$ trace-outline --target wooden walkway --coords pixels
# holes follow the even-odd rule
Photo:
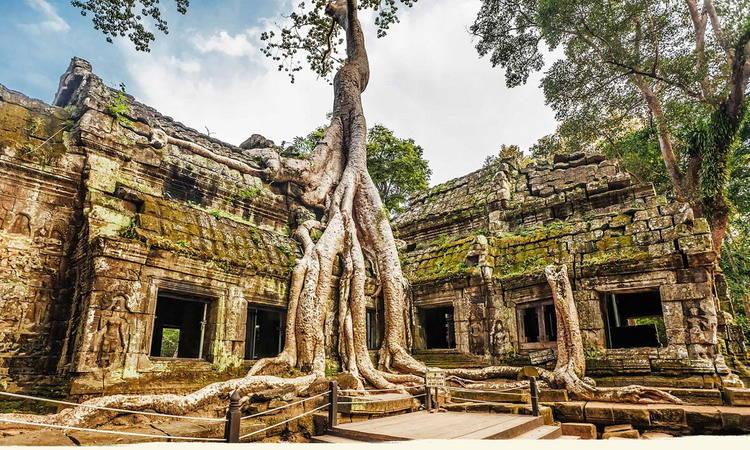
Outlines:
[[[327,435],[314,437],[314,442],[339,443],[399,441],[426,439],[478,439],[482,440],[493,439],[555,439],[561,436],[560,427],[544,425],[542,417],[520,415],[487,413],[435,412],[420,411],[412,413],[396,415],[358,422],[336,425]]]

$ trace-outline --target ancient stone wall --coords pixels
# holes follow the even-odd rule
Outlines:
[[[68,308],[65,300],[69,293],[66,272],[69,254],[74,245],[80,205],[78,194],[84,157],[70,137],[71,124],[69,112],[26,97],[0,85],[0,378],[11,388],[41,388],[50,384],[46,375],[53,371],[62,345]]]
[[[542,271],[546,264],[565,263],[569,268],[589,363],[588,372],[594,375],[694,374],[703,383],[712,384],[715,376],[728,374],[722,352],[727,329],[732,327],[730,314],[721,311],[715,290],[716,258],[706,220],[695,218],[689,207],[657,196],[651,185],[633,185],[630,178],[614,161],[605,160],[601,155],[581,153],[572,155],[556,155],[554,163],[521,167],[515,159],[498,160],[478,172],[436,187],[413,200],[407,213],[396,219],[397,234],[407,242],[403,260],[405,274],[414,284],[415,318],[421,309],[452,306],[456,349],[500,362],[552,364],[556,341],[552,338],[525,342],[523,313],[528,308],[536,308],[535,318],[544,314],[551,305],[551,295]],[[658,296],[664,331],[657,346],[615,349],[608,339],[606,296]],[[425,327],[418,322],[415,332],[417,348],[424,348]],[[741,342],[732,341],[735,348],[744,351]],[[552,318],[539,319],[540,329]]]
[[[203,135],[161,115],[123,93],[105,86],[85,61],[74,59],[61,81],[54,108],[2,89],[0,120],[3,171],[0,175],[2,206],[0,218],[0,252],[4,252],[0,268],[2,367],[12,383],[22,379],[15,373],[74,378],[71,395],[87,395],[99,393],[105,385],[110,393],[145,375],[161,373],[159,380],[141,390],[158,389],[189,371],[223,371],[243,364],[248,306],[285,308],[289,272],[299,249],[289,234],[288,222],[294,202],[278,187],[175,144],[155,143],[150,137],[159,132],[221,156],[242,159],[241,149]],[[198,298],[207,304],[200,358],[188,360],[155,358],[150,355],[158,298],[163,291]]]

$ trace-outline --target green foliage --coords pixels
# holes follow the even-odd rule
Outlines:
[[[396,137],[391,130],[381,125],[376,125],[369,131],[367,147],[368,170],[386,208],[390,214],[396,214],[403,209],[406,199],[410,196],[428,188],[430,176],[432,172],[423,156],[423,149],[411,139],[403,139]]]
[[[566,145],[605,147],[608,153],[621,156],[627,168],[643,180],[651,179],[661,191],[666,191],[664,172],[647,167],[658,159],[655,130],[658,126],[672,143],[686,181],[674,181],[688,197],[700,200],[707,215],[721,217],[728,211],[724,194],[728,183],[732,150],[738,135],[743,111],[735,106],[747,90],[741,70],[748,60],[747,46],[750,41],[750,2],[746,0],[715,2],[722,35],[717,35],[712,21],[708,21],[704,51],[696,47],[695,32],[686,1],[659,2],[635,0],[616,2],[601,0],[484,0],[470,31],[478,38],[476,46],[480,56],[489,56],[491,64],[505,69],[506,84],[511,87],[525,83],[531,74],[543,69],[545,48],[557,49],[562,56],[545,71],[542,84],[547,102],[555,111],[561,124],[556,135],[544,138],[531,150],[535,157],[542,157],[566,149]],[[658,107],[645,101],[653,98]]]
[[[136,50],[150,52],[150,45],[155,39],[155,34],[148,30],[152,27],[165,34],[169,34],[167,23],[161,16],[162,12],[158,0],[71,0],[72,6],[78,8],[83,16],[91,16],[95,29],[101,31],[106,37],[107,42],[112,43],[114,38],[121,37],[127,37],[135,46]],[[178,13],[185,15],[189,6],[189,0],[174,0]]]
[[[120,90],[114,94],[106,108],[106,112],[113,117],[121,126],[132,126],[132,121],[127,117],[130,113],[130,101],[125,90],[125,86],[122,82],[120,85]]]
[[[325,376],[329,378],[334,377],[340,373],[340,368],[337,360],[330,358],[326,358],[325,363]]]
[[[258,182],[257,184],[250,186],[245,187],[236,191],[232,193],[232,200],[251,200],[263,195],[267,192],[267,188],[262,182]]]
[[[299,136],[294,138],[291,145],[285,148],[281,153],[281,156],[297,158],[306,158],[312,153],[317,145],[324,137],[326,128],[321,126],[316,129],[304,137]]]
[[[619,160],[623,169],[630,173],[640,183],[653,183],[657,192],[662,195],[668,195],[672,193],[672,186],[663,163],[656,133],[652,127],[645,127],[625,133],[619,140],[609,141],[601,143],[600,149],[607,157]]]
[[[310,1],[300,1],[288,16],[289,20],[284,27],[262,33],[260,39],[267,44],[261,51],[276,64],[279,71],[287,72],[294,83],[295,74],[307,66],[320,77],[329,77],[346,57],[341,53],[344,42],[341,27],[332,27],[332,22],[327,13],[329,3],[341,4],[346,2],[341,0],[334,2],[327,0],[312,0]],[[378,37],[383,37],[393,24],[397,23],[400,7],[412,7],[418,0],[358,0],[359,10],[368,10],[373,12],[375,25]]]
[[[528,159],[521,150],[518,145],[510,145],[502,144],[498,153],[498,155],[491,155],[486,157],[483,162],[483,168],[487,168],[491,166],[496,162],[503,159],[515,159],[521,161],[522,165],[529,161],[524,161]]]
[[[750,303],[750,215],[746,214],[734,220],[724,244],[720,263],[725,275],[735,309],[735,318],[746,336],[750,341],[750,322],[748,318],[750,313],[747,309]]]

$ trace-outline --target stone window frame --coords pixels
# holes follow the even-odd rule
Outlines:
[[[676,283],[673,270],[665,270],[655,273],[642,273],[625,282],[596,283],[591,289],[585,289],[596,294],[599,305],[598,311],[602,325],[602,333],[604,333],[605,346],[602,350],[602,358],[626,354],[631,355],[636,353],[655,358],[660,352],[666,353],[685,346],[681,343],[675,343],[667,332],[667,341],[663,347],[642,347],[625,349],[613,348],[608,348],[606,342],[606,329],[604,303],[604,295],[609,294],[629,294],[653,290],[658,291],[661,297],[662,315],[666,318],[668,312],[665,308],[665,302],[662,288],[667,285],[672,285]],[[649,279],[642,279],[649,276]]]
[[[603,329],[605,336],[605,350],[615,353],[625,351],[639,350],[648,351],[655,351],[666,348],[669,344],[669,338],[667,335],[667,341],[662,343],[662,345],[657,347],[652,346],[632,347],[611,347],[609,334],[610,332],[608,323],[607,298],[608,295],[639,294],[650,292],[654,292],[658,293],[661,312],[662,321],[665,321],[666,313],[664,307],[663,296],[661,290],[661,285],[653,285],[651,286],[632,287],[609,289],[604,290],[598,289],[596,290],[599,300],[600,313],[603,323]]]
[[[557,340],[548,340],[545,331],[545,321],[543,311],[545,306],[554,305],[553,299],[551,298],[534,299],[515,303],[515,310],[517,337],[518,346],[520,351],[529,351],[549,349],[557,349]],[[540,338],[540,342],[525,342],[525,336],[522,311],[531,308],[537,308],[543,313],[538,315]],[[541,340],[543,338],[546,340]]]
[[[213,349],[215,343],[219,336],[219,325],[217,321],[219,314],[219,310],[226,306],[226,292],[218,291],[196,283],[168,278],[152,278],[149,286],[147,302],[148,302],[147,313],[150,317],[146,322],[145,334],[148,338],[143,340],[141,351],[151,362],[187,361],[212,363],[215,357]],[[151,354],[156,318],[156,310],[160,291],[168,291],[174,294],[180,295],[202,297],[207,301],[207,323],[204,331],[203,354],[201,358],[173,358],[153,356]]]

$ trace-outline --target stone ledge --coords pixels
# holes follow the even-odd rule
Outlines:
[[[750,407],[679,405],[655,404],[646,405],[593,402],[557,402],[551,404],[556,419],[563,422],[593,423],[600,425],[610,425],[629,423],[640,429],[670,430],[682,434],[717,434],[750,433]]]
[[[750,389],[742,388],[735,388],[725,387],[724,390],[724,394],[727,401],[729,405],[736,406],[750,406]]]

